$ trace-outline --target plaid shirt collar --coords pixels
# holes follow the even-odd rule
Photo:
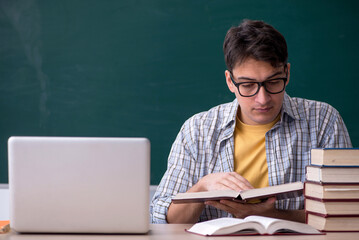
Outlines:
[[[291,99],[287,93],[285,93],[281,113],[282,114],[281,118],[282,120],[284,115],[288,115],[291,119],[298,120],[299,120],[304,117],[303,108],[299,108]],[[238,103],[237,99],[234,99],[224,113],[224,119],[221,126],[222,130],[229,129],[233,129],[234,132],[235,121],[236,123],[236,117],[238,109]]]

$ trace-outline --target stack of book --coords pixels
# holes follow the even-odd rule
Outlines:
[[[311,156],[311,165],[306,167],[306,181],[304,185],[306,220],[308,224],[321,231],[359,231],[359,149],[327,149],[312,149]]]

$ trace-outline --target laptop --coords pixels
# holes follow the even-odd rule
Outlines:
[[[150,142],[145,138],[89,138],[67,137],[11,137],[8,142],[9,166],[10,223],[13,230],[22,233],[121,233],[143,234],[149,231]]]

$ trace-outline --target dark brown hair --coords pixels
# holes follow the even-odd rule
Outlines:
[[[264,61],[269,63],[274,67],[278,67],[287,63],[288,55],[286,41],[282,34],[270,25],[262,21],[244,20],[239,26],[230,28],[227,33],[224,41],[223,48],[225,60],[228,70],[232,71],[236,64],[241,64],[249,58],[252,58],[258,61]]]

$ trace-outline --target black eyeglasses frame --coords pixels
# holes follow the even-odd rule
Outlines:
[[[285,77],[270,79],[267,80],[262,82],[246,82],[236,83],[233,78],[232,72],[230,71],[229,70],[231,80],[233,84],[237,87],[238,93],[243,97],[251,97],[257,94],[262,86],[263,86],[266,91],[267,92],[271,94],[278,94],[284,91],[286,86],[286,83],[288,79],[287,75],[286,77]],[[247,84],[250,83],[254,83],[258,85],[257,91],[254,94],[250,95],[245,95],[241,94],[240,89],[239,91],[239,86],[242,84]],[[266,82],[272,81],[274,80],[280,80],[284,81],[283,89],[281,91],[277,92],[270,92],[266,87]]]

